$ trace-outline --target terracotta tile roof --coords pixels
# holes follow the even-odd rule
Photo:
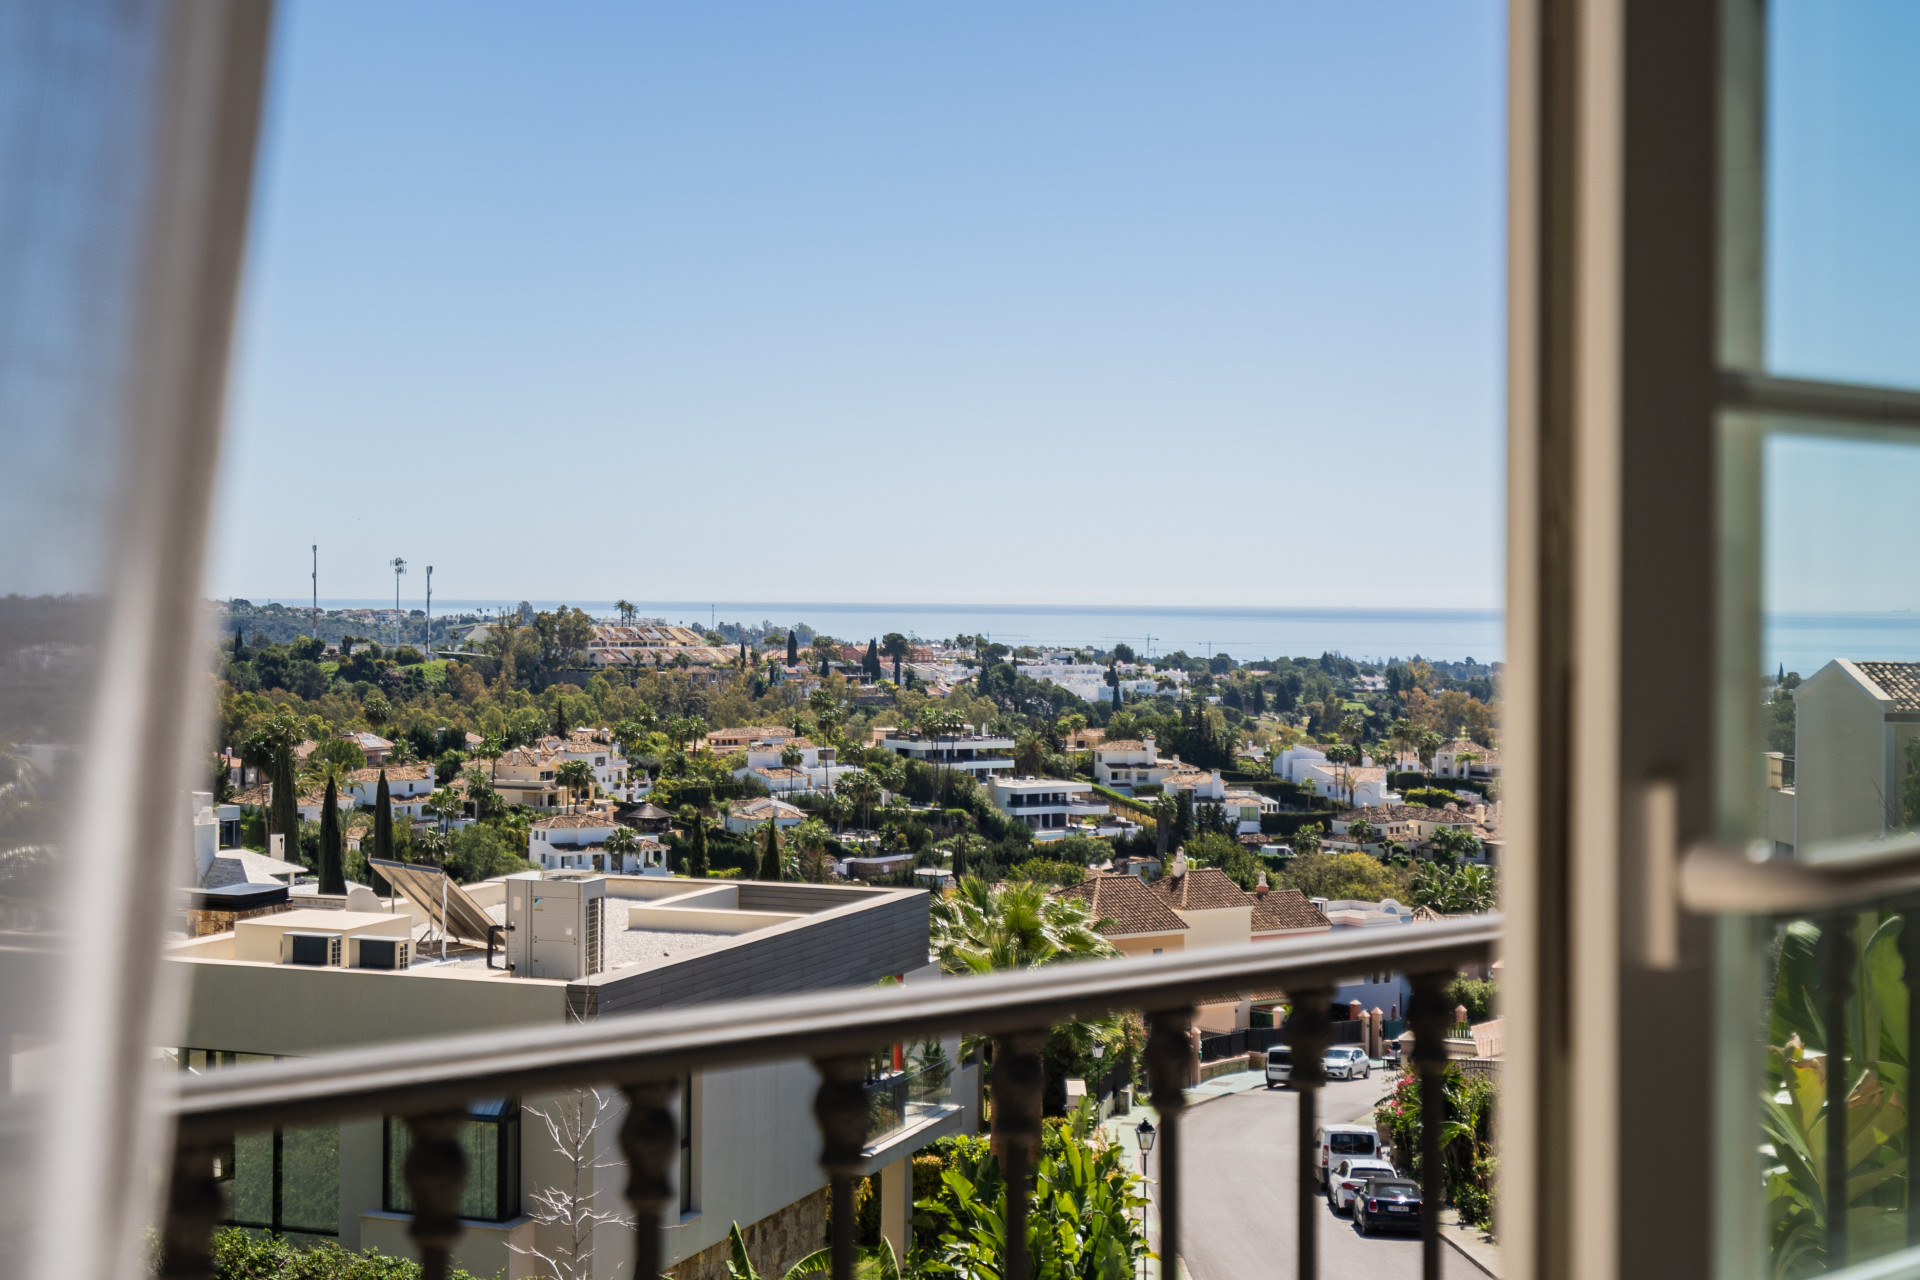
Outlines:
[[[1295,930],[1324,929],[1330,928],[1330,922],[1324,913],[1300,891],[1295,889],[1275,889],[1256,901],[1252,916],[1252,931],[1256,934]]]
[[[621,825],[609,814],[602,812],[559,814],[537,820],[531,824],[531,829],[571,829],[613,827]]]
[[[1099,742],[1094,749],[1098,752],[1114,751],[1118,752],[1129,751],[1144,751],[1147,747],[1143,741],[1135,740],[1113,740]]]
[[[376,783],[380,775],[384,770],[390,784],[402,781],[427,780],[432,770],[432,765],[427,762],[403,765],[372,766],[351,772],[350,778],[353,782]]]
[[[1901,711],[1920,711],[1920,663],[1902,662],[1871,661],[1853,663],[1861,672],[1895,702],[1896,708]]]
[[[1083,884],[1057,890],[1059,896],[1078,898],[1089,903],[1091,913],[1099,922],[1097,932],[1107,937],[1184,931],[1188,926],[1152,889],[1135,876],[1092,873]]]
[[[796,806],[772,797],[759,797],[748,801],[734,805],[731,811],[734,816],[745,818],[764,818],[771,815],[780,818],[795,816],[805,819],[805,811]]]
[[[1474,815],[1459,809],[1439,809],[1421,806],[1388,805],[1384,806],[1367,806],[1339,813],[1336,820],[1350,823],[1357,820],[1363,820],[1376,826],[1386,823],[1422,822],[1461,826],[1474,826]]]
[[[791,780],[809,779],[810,775],[806,770],[781,766],[758,767],[752,771],[755,775],[764,779]]]
[[[1220,869],[1199,867],[1190,869],[1183,875],[1165,877],[1151,886],[1152,891],[1178,911],[1200,911],[1250,906],[1254,900]]]

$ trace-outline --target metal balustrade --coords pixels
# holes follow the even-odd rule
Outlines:
[[[994,1036],[991,1131],[1008,1186],[1007,1280],[1026,1280],[1030,1169],[1040,1139],[1044,1076],[1041,1054],[1046,1028],[1067,1019],[1135,1009],[1145,1015],[1147,1093],[1158,1114],[1160,1256],[1178,1257],[1181,1225],[1181,1120],[1192,1069],[1192,1010],[1241,991],[1284,988],[1294,1001],[1290,1038],[1299,1110],[1298,1277],[1316,1276],[1318,1210],[1313,1147],[1322,1054],[1332,1041],[1330,1005],[1334,986],[1356,973],[1395,968],[1412,980],[1413,1065],[1422,1079],[1423,1276],[1439,1277],[1444,1038],[1453,1014],[1444,989],[1462,965],[1491,961],[1501,928],[1497,915],[1342,936],[1319,935],[1253,946],[1074,964],[940,982],[730,1002],[549,1027],[493,1032],[359,1049],[161,1081],[177,1132],[163,1241],[163,1276],[197,1280],[211,1274],[210,1249],[220,1210],[213,1154],[242,1130],[383,1114],[404,1116],[414,1136],[404,1173],[415,1212],[410,1228],[428,1280],[445,1280],[461,1226],[457,1213],[465,1169],[458,1129],[471,1100],[608,1083],[623,1089],[629,1108],[619,1138],[630,1169],[627,1194],[637,1225],[634,1276],[661,1275],[661,1216],[673,1202],[678,1133],[672,1109],[678,1079],[701,1069],[810,1058],[821,1073],[814,1108],[833,1205],[831,1243],[834,1280],[852,1280],[855,1261],[853,1194],[872,1120],[871,1053],[878,1046],[969,1031]]]

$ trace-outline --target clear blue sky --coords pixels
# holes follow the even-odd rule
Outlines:
[[[1501,603],[1504,13],[1494,0],[1437,4],[510,4],[294,0],[283,7],[210,591],[262,598],[305,594],[309,543],[322,544],[323,597],[376,597],[391,589],[390,557],[436,565],[436,596],[483,597],[1482,607]]]

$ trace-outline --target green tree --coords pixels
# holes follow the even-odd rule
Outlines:
[[[344,876],[344,844],[338,816],[338,790],[336,781],[329,776],[325,787],[320,818],[320,844],[318,866],[319,892],[330,895],[343,894],[347,891]]]
[[[787,656],[787,667],[798,666],[798,643],[796,631],[788,630],[786,650]]]
[[[290,861],[298,858],[299,831],[298,794],[291,743],[282,743],[274,749],[270,786],[268,834],[283,836],[283,856]]]
[[[376,790],[373,834],[374,840],[373,857],[385,860],[392,860],[394,856],[394,842],[389,784],[386,771],[381,769]]]
[[[1364,853],[1329,854],[1316,852],[1298,854],[1280,874],[1285,885],[1299,890],[1308,898],[1345,899],[1376,901],[1405,892],[1401,878],[1378,860]]]
[[[693,878],[708,878],[710,873],[707,816],[690,806],[682,811],[682,820],[688,836],[687,874]]]
[[[448,837],[444,866],[457,883],[469,883],[529,869],[530,864],[508,845],[507,841],[498,828],[487,824],[475,824]]]
[[[759,865],[757,878],[763,881],[771,881],[776,882],[782,880],[781,850],[779,838],[777,820],[769,819],[765,824],[763,847]]]
[[[828,879],[827,850],[831,835],[825,823],[816,817],[809,817],[794,827],[789,836],[789,846],[798,851],[797,866],[800,878],[810,883],[824,883]]]
[[[1463,827],[1442,826],[1435,829],[1430,839],[1436,861],[1448,864],[1477,861],[1482,857],[1484,850],[1480,839],[1471,829]]]
[[[836,783],[836,789],[854,808],[863,829],[871,829],[873,808],[881,797],[881,787],[870,772],[863,770],[845,775]]]
[[[862,669],[869,681],[877,683],[882,673],[881,662],[878,651],[877,639],[870,639],[869,648],[862,660]]]
[[[349,773],[368,767],[364,751],[354,742],[340,738],[329,738],[317,744],[308,757],[308,766],[324,763],[336,763]]]
[[[1312,823],[1301,826],[1294,835],[1290,844],[1296,855],[1304,856],[1317,855],[1321,850],[1322,844],[1321,837],[1323,829],[1322,824]]]
[[[901,663],[911,655],[911,644],[903,634],[896,632],[885,633],[881,641],[881,652],[891,659],[893,668],[893,678],[896,685],[901,684]]]

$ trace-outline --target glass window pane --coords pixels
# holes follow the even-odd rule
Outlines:
[[[1831,380],[1920,385],[1920,240],[1911,233],[1920,202],[1920,7],[1900,0],[1777,0],[1768,6],[1768,57],[1765,305],[1768,366],[1774,373]]]
[[[282,1137],[281,1226],[286,1228],[337,1234],[339,1217],[339,1173],[338,1128],[335,1124],[285,1130]]]
[[[1920,444],[1834,435],[1774,434],[1763,448],[1764,523],[1762,584],[1766,613],[1762,693],[1770,810],[1768,835],[1777,846],[1811,856],[1848,841],[1874,839],[1920,824],[1920,616],[1920,558],[1912,554],[1920,539]]]
[[[273,1216],[273,1134],[267,1132],[238,1135],[234,1147],[234,1177],[225,1185],[231,1195],[229,1222],[271,1227]]]

